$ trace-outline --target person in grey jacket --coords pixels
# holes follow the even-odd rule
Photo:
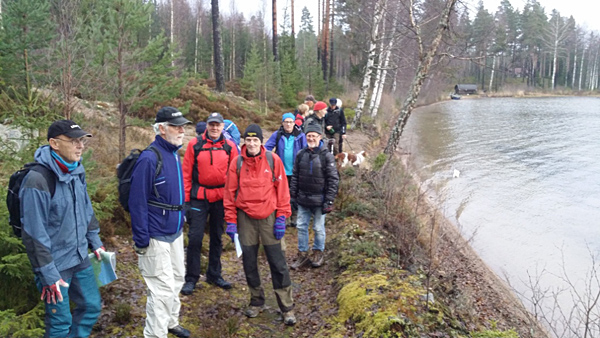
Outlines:
[[[325,228],[325,215],[333,210],[333,203],[338,191],[339,181],[339,176],[333,155],[326,148],[321,140],[322,130],[320,126],[315,124],[306,125],[307,148],[302,149],[297,155],[292,174],[290,188],[290,195],[292,208],[298,208],[297,228],[298,234],[298,255],[296,261],[289,267],[295,270],[311,264],[314,268],[321,267],[324,262],[324,252],[326,235]],[[312,248],[313,257],[309,258],[309,234],[308,230],[311,217],[313,218],[314,242]]]
[[[55,121],[49,128],[47,137],[49,144],[41,147],[35,152],[35,160],[52,172],[54,180],[54,195],[50,189],[51,183],[40,172],[32,170],[25,176],[19,194],[21,205],[22,238],[35,275],[35,281],[45,303],[45,311],[46,337],[88,337],[101,312],[101,298],[88,254],[88,249],[92,250],[99,260],[104,249],[99,236],[99,224],[94,214],[87,190],[84,167],[81,162],[81,156],[88,139],[92,135],[84,131],[74,122],[70,120]],[[70,301],[74,303],[75,307],[71,315]]]

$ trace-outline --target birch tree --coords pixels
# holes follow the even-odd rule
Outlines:
[[[392,25],[392,29],[390,32],[390,36],[386,47],[383,54],[383,62],[380,69],[382,73],[380,77],[379,82],[376,82],[376,85],[373,91],[374,100],[372,99],[373,106],[370,108],[371,114],[373,118],[377,116],[378,111],[381,101],[385,84],[387,77],[387,72],[389,67],[389,63],[396,37],[394,36],[395,32],[394,27],[395,29],[397,22],[398,16],[397,14],[394,18]],[[396,81],[395,77],[393,81]]]
[[[421,30],[420,25],[415,21],[414,5],[413,0],[410,0],[409,10],[410,26],[414,31],[419,50],[418,55],[418,63],[415,75],[411,83],[409,90],[398,115],[387,144],[383,152],[389,155],[393,154],[396,149],[405,126],[413,110],[421,89],[422,85],[428,74],[429,70],[445,32],[448,31],[451,11],[452,12],[458,0],[446,0],[443,8],[440,14],[439,22],[433,36],[431,43],[426,47]]]
[[[375,10],[373,18],[373,23],[371,27],[370,39],[367,62],[365,67],[363,79],[359,94],[355,111],[355,116],[351,125],[352,130],[359,124],[364,108],[366,99],[370,86],[374,62],[377,56],[376,53],[378,37],[378,29],[383,15],[383,9],[385,6],[386,0],[377,0],[375,4]]]
[[[552,14],[548,28],[547,35],[549,37],[549,41],[547,42],[552,52],[552,64],[551,87],[552,90],[555,90],[556,82],[556,78],[559,54],[563,49],[563,45],[567,38],[569,37],[570,27],[569,23],[564,20],[556,10],[553,10]]]
[[[381,78],[383,70],[382,66],[383,58],[385,51],[385,41],[386,21],[384,15],[381,25],[382,37],[379,41],[379,50],[377,54],[378,56],[376,64],[374,62],[375,75],[374,84],[372,92],[370,99],[369,110],[371,112],[371,116],[374,116],[373,112],[375,105],[376,97],[379,90],[379,86],[381,85]],[[385,6],[384,11],[385,13]]]

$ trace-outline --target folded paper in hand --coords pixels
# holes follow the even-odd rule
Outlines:
[[[116,256],[114,252],[103,252],[101,255],[102,260],[98,262],[98,260],[93,252],[89,254],[89,256],[96,278],[97,285],[100,287],[110,283],[117,279],[116,272]]]
[[[238,233],[235,233],[234,237],[234,241],[236,252],[238,258],[241,257],[242,253],[242,250],[241,245],[239,241],[239,237]]]

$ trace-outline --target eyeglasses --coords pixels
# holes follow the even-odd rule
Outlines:
[[[184,125],[180,125],[166,124],[169,126],[175,129],[180,130],[185,130]]]
[[[74,138],[67,140],[59,138],[54,138],[55,140],[59,140],[65,142],[71,143],[74,146],[78,146],[80,143],[82,146],[86,146],[88,144],[89,140],[89,138],[87,137],[83,137],[79,138]]]
[[[294,124],[294,121],[284,121],[281,123],[288,124]]]

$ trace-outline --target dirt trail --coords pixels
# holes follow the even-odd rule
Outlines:
[[[203,278],[195,292],[189,296],[181,296],[182,307],[180,319],[183,326],[191,330],[193,337],[318,337],[318,331],[331,326],[327,320],[337,313],[337,296],[339,287],[335,283],[337,271],[326,246],[326,264],[317,269],[308,268],[298,271],[291,271],[296,316],[299,322],[293,327],[285,326],[281,321],[271,283],[271,278],[265,256],[261,249],[259,267],[267,302],[267,310],[256,318],[250,319],[243,316],[243,309],[250,302],[241,260],[235,256],[235,250],[228,236],[223,235],[224,250],[222,257],[223,277],[233,283],[233,290],[223,290],[205,283]],[[469,297],[474,317],[491,318],[502,318],[507,327],[521,327],[524,331],[528,324],[519,302],[473,251],[449,222],[442,222],[442,229],[446,234],[440,246],[446,246],[452,255],[444,260],[446,279],[452,281],[448,287],[450,293],[455,287]],[[145,313],[146,288],[137,268],[137,259],[131,248],[131,236],[117,236],[111,243],[107,243],[107,250],[118,252],[118,274],[120,279],[101,290],[104,302],[102,314],[92,337],[142,337]],[[368,135],[357,131],[349,131],[346,149],[352,152],[365,150],[373,156],[379,151]],[[287,228],[285,238],[287,263],[292,264],[297,252],[297,228]],[[208,234],[204,239],[202,259],[203,270],[206,266],[208,253]],[[328,241],[332,236],[331,216],[326,225]],[[432,213],[436,212],[435,205],[428,205]],[[265,130],[265,142],[271,134]]]

